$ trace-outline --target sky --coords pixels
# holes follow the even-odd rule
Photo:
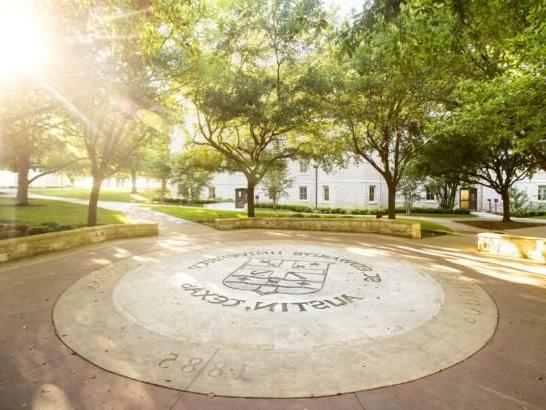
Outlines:
[[[331,10],[335,8],[339,8],[339,13],[341,18],[348,16],[353,8],[359,11],[362,7],[364,0],[322,0],[327,10]]]

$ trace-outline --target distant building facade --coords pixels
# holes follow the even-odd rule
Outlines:
[[[295,204],[313,207],[368,208],[387,208],[388,194],[386,182],[382,177],[371,165],[364,163],[352,164],[348,167],[328,173],[306,161],[289,161],[288,166],[289,174],[293,181],[292,187],[287,192],[279,201],[280,204]],[[461,186],[458,190],[455,207],[483,211],[495,211],[495,205],[500,213],[502,206],[501,196],[493,190],[479,185]],[[203,198],[221,198],[235,200],[235,191],[246,188],[246,180],[242,174],[216,173],[208,188],[202,194]],[[531,178],[520,182],[515,185],[517,189],[526,192],[532,207],[546,207],[546,172],[542,171],[537,173]],[[437,198],[423,186],[420,199],[414,202],[414,207],[438,207]],[[256,189],[258,203],[271,201],[263,187],[259,185]],[[398,206],[403,206],[403,196],[398,193],[396,202]]]
[[[69,187],[90,188],[92,185],[92,178],[88,177],[70,178],[61,173],[46,174],[32,182],[31,188],[58,188]],[[103,189],[131,189],[131,180],[127,177],[119,179],[113,177],[105,180],[103,184]],[[0,169],[0,188],[16,188],[18,179],[17,173]],[[159,188],[159,184],[157,180],[143,177],[137,177],[137,184],[138,188],[147,189],[154,189]],[[29,178],[32,178],[40,172],[31,170],[29,173]]]
[[[69,184],[69,180],[64,175],[53,173],[55,174],[48,174],[41,177],[32,182],[32,187],[36,188],[51,187],[61,187],[65,185]],[[17,187],[18,181],[18,174],[7,170],[0,169],[0,187],[9,188],[13,188]],[[39,171],[30,170],[29,175],[30,180],[35,176],[39,174]]]

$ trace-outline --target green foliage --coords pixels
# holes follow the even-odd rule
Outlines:
[[[293,184],[293,179],[289,175],[287,168],[286,163],[279,164],[281,165],[270,169],[263,178],[261,183],[267,192],[268,198],[272,200],[273,204],[273,208],[276,208],[279,199],[286,194],[287,189],[291,188]]]
[[[510,207],[512,212],[516,214],[523,210],[528,206],[529,202],[529,198],[526,192],[518,189],[515,187],[511,187],[509,192],[510,194]]]
[[[435,50],[445,45],[439,41],[449,41],[449,25],[428,20],[430,11],[416,6],[376,2],[374,6],[364,11],[351,27],[341,32],[338,37],[340,48],[332,58],[333,69],[336,73],[330,107],[332,116],[340,128],[338,134],[345,139],[346,143],[357,159],[366,161],[385,178],[389,191],[389,218],[395,217],[395,200],[396,188],[406,172],[409,163],[417,154],[426,140],[425,125],[435,107],[434,96],[445,95],[449,82],[438,73],[447,64]]]
[[[245,0],[237,2],[218,2],[209,4],[210,9],[204,11],[203,19],[193,34],[192,50],[186,45],[168,40],[175,37],[188,35],[185,26],[180,34],[177,25],[165,31],[167,37],[164,42],[156,39],[154,55],[159,55],[160,70],[168,75],[174,85],[182,87],[196,117],[194,144],[208,146],[222,155],[227,167],[243,173],[248,180],[248,214],[253,214],[254,188],[269,170],[283,160],[300,155],[310,146],[313,124],[310,120],[319,102],[314,96],[313,65],[315,48],[326,24],[317,0],[280,1],[276,0]],[[177,20],[183,17],[177,14],[171,18]]]
[[[210,156],[210,151],[202,149],[193,149],[185,152],[175,157],[173,161],[171,178],[173,183],[177,188],[178,195],[185,200],[193,202],[198,201],[204,188],[209,184],[212,179],[212,174],[209,170],[213,165],[207,160]]]
[[[243,212],[208,209],[203,209],[168,206],[154,206],[150,209],[176,217],[197,222],[208,222],[224,218],[245,218],[246,216]],[[264,211],[255,213],[257,217],[285,218],[289,217],[300,218],[353,218],[349,215],[318,215],[318,214],[275,212]],[[439,234],[446,234],[452,231],[443,225],[414,218],[399,218],[400,222],[413,223],[420,223],[422,232],[427,232]],[[369,219],[369,216],[362,216],[360,219]],[[357,220],[360,217],[355,217]]]
[[[253,208],[253,190],[266,174],[290,157],[311,158],[327,167],[346,164],[353,159],[367,161],[388,181],[390,214],[394,217],[394,191],[406,173],[410,161],[418,161],[421,176],[440,199],[441,207],[453,209],[456,190],[460,182],[478,182],[493,188],[503,195],[508,207],[511,185],[532,174],[536,165],[546,170],[546,88],[543,83],[546,76],[546,8],[541,1],[373,0],[336,32],[317,0],[164,1],[152,0],[146,2],[103,2],[91,5],[87,2],[45,2],[43,8],[47,18],[54,18],[56,63],[37,83],[18,80],[3,86],[0,109],[0,164],[23,174],[32,168],[48,173],[69,165],[70,174],[91,174],[96,182],[95,203],[102,179],[122,173],[143,174],[161,179],[164,192],[172,171],[168,143],[172,127],[189,118],[193,144],[208,147],[205,171],[241,171],[248,180],[250,216]],[[199,191],[189,186],[191,171],[186,172],[184,192]],[[180,175],[196,165],[184,163],[174,173]],[[205,172],[194,180],[204,187]],[[23,177],[20,186],[28,185]]]
[[[173,203],[174,204],[187,205],[200,207],[206,204],[212,204],[226,202],[233,202],[232,200],[218,199],[199,199],[195,200],[180,198],[160,197],[156,197],[152,199],[155,202]]]
[[[512,214],[517,217],[524,217],[531,218],[546,219],[546,210],[527,210],[523,209],[513,213],[515,214]]]
[[[281,210],[287,210],[296,212],[300,213],[304,212],[307,213],[313,212],[313,208],[306,206],[302,205],[282,204],[276,204],[264,202],[264,203],[260,202],[258,207],[266,209],[269,208]]]

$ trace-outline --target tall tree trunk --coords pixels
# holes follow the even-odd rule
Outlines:
[[[165,178],[161,178],[160,183],[161,184],[160,191],[160,195],[161,199],[164,199],[167,191],[167,179]]]
[[[29,169],[28,165],[20,164],[18,168],[18,178],[17,197],[17,206],[29,206],[28,194],[29,180],[28,173],[29,175]]]
[[[396,217],[396,187],[394,183],[392,182],[387,181],[388,193],[388,219],[395,219]]]
[[[136,194],[138,193],[137,188],[137,174],[136,169],[131,169],[131,183],[132,187],[131,192],[132,194]]]
[[[510,196],[509,191],[508,189],[504,189],[501,191],[501,195],[503,203],[503,217],[502,221],[505,222],[509,222],[511,221],[510,214]]]
[[[451,210],[453,210],[455,206],[456,197],[457,191],[458,185],[459,187],[459,182],[452,182],[454,183],[450,184],[450,190],[449,205],[448,209]]]
[[[101,178],[93,177],[93,184],[89,200],[88,209],[88,215],[87,222],[88,226],[95,226],[97,223],[97,206],[99,198],[101,186],[103,181]]]
[[[249,218],[255,216],[254,193],[255,189],[255,183],[251,182],[247,182],[247,215]]]

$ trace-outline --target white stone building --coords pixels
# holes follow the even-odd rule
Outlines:
[[[303,161],[290,161],[288,166],[290,175],[293,180],[293,185],[281,199],[278,203],[304,205],[312,207],[371,208],[383,207],[387,206],[388,193],[386,183],[379,173],[369,164],[353,164],[344,169],[338,169],[330,174]],[[491,203],[491,211],[495,211],[495,204],[499,213],[502,209],[502,201],[499,194],[491,189],[478,185],[460,188],[456,200],[456,207],[488,211]],[[208,189],[203,192],[203,198],[221,198],[235,200],[235,189],[246,189],[246,180],[242,174],[217,173],[214,177]],[[546,172],[542,171],[534,175],[533,178],[522,181],[516,184],[517,189],[527,192],[531,206],[536,207],[546,207]],[[415,207],[437,207],[438,203],[432,194],[423,189],[421,195],[421,200],[414,203]],[[256,192],[258,202],[271,202],[262,186],[258,186]],[[397,195],[397,204],[403,206],[403,196]]]
[[[32,187],[36,188],[47,187],[61,187],[68,184],[69,182],[68,178],[67,178],[61,174],[49,174],[41,177],[32,182]],[[0,169],[0,187],[9,188],[13,188],[17,187],[17,183],[18,179],[17,173],[12,172],[7,170]],[[29,173],[29,179],[31,179],[39,173],[38,171],[30,170]]]

